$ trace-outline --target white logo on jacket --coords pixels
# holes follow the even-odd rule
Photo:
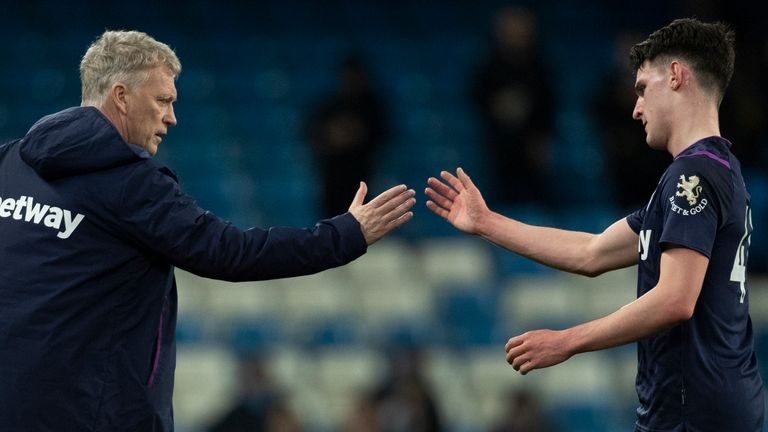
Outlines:
[[[71,210],[64,209],[46,204],[35,203],[33,197],[21,196],[17,199],[9,198],[4,199],[0,197],[0,218],[11,218],[15,220],[21,220],[39,225],[42,222],[44,226],[58,230],[57,237],[63,239],[68,239],[86,216],[78,213],[73,218]]]

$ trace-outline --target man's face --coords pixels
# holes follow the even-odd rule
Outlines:
[[[668,84],[668,75],[666,69],[663,65],[653,65],[650,61],[646,61],[637,69],[635,88],[637,99],[633,112],[633,118],[642,122],[646,133],[646,141],[651,148],[659,150],[666,149],[671,123],[670,94],[671,90]]]
[[[143,148],[152,155],[156,154],[159,145],[166,134],[169,126],[175,126],[177,122],[174,114],[173,105],[177,95],[172,73],[164,65],[151,69],[148,73],[148,78],[135,89],[130,89],[126,94],[126,141],[131,144],[137,145]]]

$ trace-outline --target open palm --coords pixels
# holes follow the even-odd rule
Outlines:
[[[429,199],[426,203],[427,207],[436,214],[446,220],[459,230],[469,234],[477,234],[477,228],[481,217],[489,211],[487,206],[480,192],[468,176],[462,169],[458,168],[455,176],[447,171],[441,171],[440,176],[444,181],[431,177],[427,181],[429,187],[424,190]]]

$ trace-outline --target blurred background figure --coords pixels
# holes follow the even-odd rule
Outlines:
[[[437,432],[442,430],[439,416],[434,397],[424,379],[420,351],[415,349],[399,349],[389,355],[389,372],[374,390],[360,399],[355,411],[345,424],[344,432]]]
[[[473,97],[486,128],[486,138],[493,166],[496,183],[488,198],[494,204],[550,203],[552,198],[550,180],[552,172],[551,142],[553,133],[554,109],[553,92],[549,70],[536,43],[536,17],[532,11],[518,6],[502,8],[496,13],[489,55],[477,70],[474,78]]]
[[[209,432],[253,432],[257,431],[270,432],[300,432],[302,428],[298,419],[287,405],[283,395],[273,382],[268,373],[264,362],[260,356],[251,354],[245,356],[241,361],[239,368],[240,397],[234,407],[212,426],[210,427]]]
[[[671,161],[669,154],[662,151],[651,151],[646,143],[641,124],[632,118],[632,113],[637,97],[634,91],[635,76],[629,65],[629,50],[638,41],[643,39],[643,35],[639,32],[628,30],[618,34],[615,39],[613,53],[613,66],[602,80],[591,106],[592,119],[596,124],[605,157],[606,172],[609,176],[608,186],[616,203],[624,214],[631,212],[647,203],[656,187],[658,180]]]
[[[345,58],[339,66],[337,88],[327,99],[314,108],[309,117],[307,131],[322,183],[322,215],[327,216],[345,211],[349,205],[347,195],[356,191],[361,180],[369,181],[374,167],[374,153],[387,138],[388,130],[387,121],[381,101],[371,85],[369,73],[361,58],[353,54]]]
[[[498,421],[498,423],[491,428],[490,432],[556,432],[542,411],[540,403],[536,395],[529,391],[523,389],[508,392],[506,415]]]

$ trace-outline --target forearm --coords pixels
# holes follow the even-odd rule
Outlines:
[[[596,236],[593,234],[529,225],[506,217],[494,212],[489,212],[478,225],[478,234],[487,240],[507,250],[553,268],[574,273],[589,274],[591,269],[589,265],[590,258],[587,254],[589,244]]]
[[[671,248],[662,253],[660,264],[660,276],[657,285],[633,302],[626,305],[612,314],[600,319],[565,330],[571,354],[602,349],[632,342],[659,332],[693,316],[709,262],[707,257],[695,251],[684,248]]]
[[[657,285],[636,300],[608,316],[561,331],[545,330],[533,330],[512,338],[506,343],[507,361],[524,375],[534,369],[549,367],[558,364],[579,353],[604,349],[629,343],[658,333],[692,317],[694,312],[708,264],[708,258],[695,251],[683,248],[672,248],[662,253],[660,268],[660,276]],[[678,269],[686,269],[685,273]]]
[[[366,252],[365,241],[354,218],[347,214],[330,220],[321,221],[313,229],[282,227],[276,227],[265,230],[254,228],[242,231],[231,225],[223,225],[213,216],[206,217],[207,222],[200,220],[194,229],[186,232],[186,241],[181,241],[169,256],[172,263],[180,268],[205,277],[231,281],[263,280],[306,275],[348,263]]]
[[[506,217],[489,210],[479,191],[462,169],[457,168],[457,177],[445,171],[441,172],[441,177],[447,184],[434,178],[428,178],[428,188],[424,191],[430,199],[426,204],[429,209],[452,224],[458,229],[469,234],[478,235],[501,247],[520,255],[556,269],[592,276],[610,270],[628,266],[637,262],[637,235],[630,227],[625,219],[620,219],[599,235],[528,225]]]
[[[595,351],[622,345],[633,342],[660,332],[688,318],[677,306],[676,302],[662,299],[659,290],[653,289],[633,302],[626,305],[608,316],[564,330],[564,339],[567,346],[567,351],[572,355],[584,352]]]

